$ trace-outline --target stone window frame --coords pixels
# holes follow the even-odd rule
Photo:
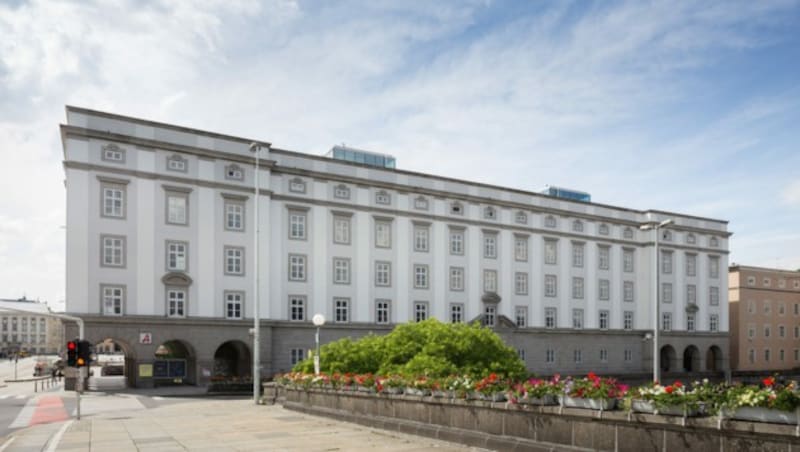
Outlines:
[[[493,303],[484,303],[483,307],[483,311],[482,326],[487,327],[495,327],[497,324],[497,318],[498,314],[497,311],[497,305]]]
[[[608,361],[608,350],[605,348],[603,348],[599,350],[599,361],[602,363],[607,363]]]
[[[635,234],[632,228],[628,227],[626,227],[623,231],[623,238],[626,239],[631,239],[631,240],[635,238]]]
[[[598,244],[598,270],[603,270],[607,271],[610,270],[611,254],[611,246],[606,244]],[[605,258],[603,257],[605,254]]]
[[[669,242],[673,241],[673,232],[668,229],[661,228],[661,240],[665,242]]]
[[[529,295],[529,276],[527,272],[515,272],[514,281],[514,291],[515,295]],[[520,287],[521,283],[524,287]],[[522,281],[519,279],[522,278]]]
[[[288,190],[290,193],[307,194],[307,182],[302,179],[303,178],[298,177],[294,177],[288,180]]]
[[[457,201],[455,201],[450,204],[450,214],[455,215],[464,216],[464,205]]]
[[[466,232],[466,228],[459,226],[449,226],[448,231],[448,246],[450,255],[461,256],[465,255]],[[454,234],[460,236],[460,252],[453,252],[453,238]]]
[[[336,199],[351,200],[351,189],[347,185],[343,184],[339,184],[333,187],[333,197]]]
[[[287,239],[295,241],[307,241],[308,237],[309,217],[308,213],[310,209],[304,206],[287,205],[287,215],[286,219],[287,223]],[[302,218],[302,234],[297,236],[293,235],[293,217]]]
[[[242,277],[246,276],[246,250],[244,246],[223,245],[223,249],[224,265],[223,267],[224,271],[224,275],[229,276],[240,276]],[[230,251],[240,251],[240,258],[239,256],[241,272],[230,271],[228,265],[229,256],[228,253]]]
[[[374,244],[375,248],[386,249],[392,249],[392,238],[393,233],[392,229],[393,219],[388,218],[384,217],[374,217]],[[378,238],[378,234],[379,226],[386,226],[387,230],[388,244],[383,244],[379,243]]]
[[[417,323],[426,320],[430,318],[429,305],[429,301],[421,301],[415,300],[412,307],[413,311],[413,322]]]
[[[450,303],[448,311],[450,315],[450,323],[463,323],[464,321],[465,307],[463,303]]]
[[[388,191],[384,190],[380,190],[375,192],[374,199],[375,204],[380,205],[391,205],[391,195]]]
[[[414,209],[428,211],[429,209],[429,203],[428,199],[421,195],[414,198]]]
[[[709,238],[709,247],[715,248],[719,247],[719,240],[717,237],[713,236]]]
[[[246,232],[247,228],[247,202],[249,198],[248,196],[237,195],[225,193],[221,193],[223,200],[223,226],[225,231],[240,232]],[[241,228],[231,227],[229,223],[229,212],[228,210],[229,206],[237,206],[241,208]]]
[[[290,322],[305,322],[307,317],[306,313],[308,304],[306,295],[289,294],[287,298],[288,308],[288,313],[287,317]]]
[[[586,251],[585,242],[577,241],[571,241],[572,248],[571,246],[572,268],[583,268],[585,263],[585,259]]]
[[[483,251],[482,255],[484,259],[498,259],[499,237],[499,232],[491,230],[483,230],[482,243],[483,241],[482,251]],[[493,240],[493,244],[490,245],[490,241]]]
[[[246,304],[245,299],[245,291],[239,290],[224,290],[223,293],[224,307],[223,305],[224,315],[226,319],[236,320],[240,320],[245,318],[245,308]],[[239,316],[231,316],[229,312],[229,304],[231,303],[230,296],[238,296],[239,298],[238,305],[239,303]]]
[[[598,281],[598,299],[604,301],[610,300],[611,288],[610,279],[604,278],[600,278]],[[605,285],[605,290],[603,289]]]
[[[189,241],[183,240],[165,239],[165,272],[182,272],[187,273],[189,270]],[[185,263],[184,268],[174,268],[170,267],[170,244],[184,245],[184,259]]]
[[[184,318],[188,317],[189,297],[189,287],[185,286],[178,286],[170,285],[165,287],[165,313],[167,318]],[[183,292],[182,309],[182,314],[170,314],[170,292]],[[177,304],[176,309],[177,311]]]
[[[558,247],[559,241],[557,238],[543,237],[544,242],[543,251],[543,260],[545,265],[558,265]],[[552,259],[548,259],[548,245],[553,244],[553,250]]]
[[[697,331],[697,319],[695,313],[686,313],[686,331],[689,332],[693,332]]]
[[[126,156],[127,150],[114,143],[108,143],[101,147],[101,161],[117,164],[125,164],[127,159]],[[118,155],[119,157],[114,157],[114,155]]]
[[[499,276],[497,269],[483,269],[482,276],[482,283],[483,292],[494,292],[496,293],[499,281],[498,282]],[[486,275],[495,275],[491,278]],[[490,284],[490,281],[493,281],[493,284]],[[492,285],[494,286],[492,289]]]
[[[430,223],[424,222],[412,221],[412,236],[413,250],[414,252],[427,253],[430,251],[431,227]],[[418,232],[424,232],[422,240],[418,240]]]
[[[127,237],[123,235],[111,234],[100,234],[100,267],[106,268],[127,269]],[[116,240],[118,239],[121,241],[120,246],[120,264],[110,263],[106,263],[106,247],[105,243],[106,239]]]
[[[550,298],[554,298],[558,297],[558,279],[557,275],[553,274],[544,274],[544,282],[543,286],[544,292],[544,296]],[[547,290],[552,286],[552,291]],[[552,285],[548,282],[552,280]]]
[[[486,206],[483,210],[483,218],[487,220],[493,220],[493,221],[498,219],[498,213],[496,208],[492,206]]]
[[[624,361],[627,362],[632,362],[633,358],[633,353],[631,349],[625,349],[624,352]]]
[[[528,223],[528,217],[527,213],[521,210],[518,210],[515,215],[515,223],[525,225],[529,224]]]
[[[190,226],[191,211],[190,204],[190,196],[193,189],[186,187],[172,186],[162,185],[165,195],[165,224],[177,226],[182,226],[186,227]],[[185,217],[183,222],[170,220],[170,198],[184,198],[185,210],[184,215]]]
[[[572,299],[581,300],[585,299],[585,281],[584,277],[578,276],[572,276]]]
[[[333,257],[332,268],[332,283],[338,285],[350,285],[352,278],[352,272],[351,259],[343,257]],[[337,275],[337,263],[343,263],[345,268],[346,276],[346,280],[338,280]]]
[[[306,282],[308,277],[308,259],[307,255],[303,254],[295,253],[289,253],[287,261],[287,280],[293,282]],[[292,278],[292,259],[294,258],[300,259],[297,262],[298,268],[302,268],[302,278]]]
[[[334,244],[343,245],[351,245],[352,241],[352,213],[348,212],[332,212],[332,240]],[[337,223],[346,224],[346,240],[337,240]]]
[[[633,311],[627,310],[623,312],[623,330],[630,331],[634,329],[635,325],[635,312]],[[630,326],[628,328],[628,321],[630,322]]]
[[[673,284],[670,282],[661,282],[661,297],[660,299],[661,303],[669,304],[673,302],[674,297]]]
[[[717,286],[709,286],[709,305],[712,306],[718,306],[720,301],[720,294],[719,287]]]
[[[584,232],[584,225],[582,221],[576,219],[572,222],[572,226],[571,228],[573,232],[580,232],[580,233]]]
[[[124,316],[126,313],[126,304],[127,286],[123,284],[110,284],[102,283],[100,286],[100,307],[101,315],[105,316],[120,317]],[[120,291],[119,299],[119,313],[109,312],[106,308],[106,291],[107,289]],[[110,295],[113,297],[116,295]]]
[[[709,331],[712,332],[720,332],[719,315],[715,313],[711,313],[710,315],[709,313]]]
[[[550,228],[554,229],[557,228],[558,223],[556,217],[552,215],[549,215],[544,218],[544,225],[546,228]]]
[[[623,302],[635,302],[635,282],[626,280],[623,283]],[[628,297],[628,293],[630,293],[630,297]],[[631,287],[629,292],[628,287]]]
[[[448,271],[449,287],[449,291],[463,292],[465,289],[465,268],[461,266],[450,266]],[[459,272],[460,276],[454,279],[454,271]],[[460,284],[454,284],[454,280],[460,281]]]
[[[166,157],[165,162],[165,170],[173,172],[188,173],[188,159],[187,159],[176,153]],[[176,164],[174,168],[172,165]]]
[[[376,287],[392,287],[392,261],[375,261],[374,266],[375,277],[374,278],[374,283]],[[378,277],[379,273],[378,267],[381,265],[385,265],[387,269],[386,273],[387,275],[387,283],[382,283]]]
[[[631,248],[623,248],[622,259],[623,257],[623,273],[635,273],[635,249]],[[630,265],[628,268],[626,260],[626,256],[630,256]]]
[[[610,230],[609,226],[605,223],[601,223],[598,227],[598,234],[601,235],[606,236],[610,235]]]
[[[697,304],[697,286],[694,284],[687,284],[686,287],[686,300],[687,304]]]
[[[515,325],[519,328],[526,328],[528,325],[528,306],[523,306],[517,305],[514,309],[515,321]]]
[[[546,349],[545,364],[550,365],[555,364],[557,358],[557,354],[555,349],[549,348],[551,349]]]
[[[574,363],[576,364],[580,364],[583,362],[582,357],[582,349],[574,349],[573,351],[573,355]]]
[[[289,362],[292,367],[305,359],[305,349],[301,348],[291,348],[290,353]]]
[[[668,332],[672,331],[673,324],[672,321],[672,313],[670,312],[662,312],[661,325],[661,330],[665,332]]]
[[[514,234],[514,260],[517,262],[527,262],[529,254],[529,236],[521,234]]]
[[[375,299],[375,324],[391,324],[392,318],[391,314],[392,308],[391,310],[392,304],[390,299],[378,298],[380,299]],[[385,311],[385,320],[381,320],[381,311]],[[380,304],[385,304],[384,308]]]
[[[230,165],[225,165],[224,170],[224,176],[225,180],[232,180],[242,182],[244,181],[244,169],[240,166],[235,163],[228,164]]]
[[[673,274],[674,268],[674,251],[670,250],[664,250],[660,250],[659,269],[662,274]]]
[[[709,271],[708,275],[709,279],[719,279],[720,269],[720,257],[715,255],[709,255],[708,257],[709,267]]]
[[[685,239],[687,244],[696,244],[697,242],[696,236],[692,233],[688,233]]]
[[[333,323],[347,324],[352,322],[351,303],[351,299],[348,297],[333,297]],[[339,315],[343,312],[343,316]]]
[[[696,253],[685,253],[685,277],[697,277],[697,257],[698,257]]]
[[[416,289],[430,289],[430,270],[428,264],[413,264],[412,270],[413,280],[413,287]],[[421,275],[424,280],[420,282],[419,275]],[[421,272],[417,273],[419,269]]]
[[[124,220],[127,219],[127,206],[128,202],[127,187],[131,181],[129,180],[113,178],[98,175],[97,178],[100,184],[100,216],[104,218]],[[112,215],[106,213],[106,189],[119,190],[121,193],[121,215]]]

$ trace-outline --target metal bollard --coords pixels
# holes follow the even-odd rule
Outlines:
[[[38,392],[38,380],[36,380],[34,381],[35,385],[35,391],[33,392]]]

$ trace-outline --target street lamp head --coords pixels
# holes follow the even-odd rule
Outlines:
[[[261,145],[255,142],[252,142],[249,147],[249,150],[252,152],[257,152],[260,150],[261,146]]]
[[[319,327],[325,324],[325,319],[324,315],[320,314],[315,314],[312,319],[313,324],[318,327]]]
[[[659,223],[658,227],[664,227],[669,225],[674,224],[674,219],[670,219],[672,218],[665,220],[660,223]]]
[[[653,227],[654,226],[650,223],[646,223],[648,224],[643,224],[639,226],[639,229],[643,231],[651,230]]]

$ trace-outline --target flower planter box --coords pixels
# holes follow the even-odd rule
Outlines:
[[[370,393],[375,393],[376,391],[377,390],[373,387],[358,386],[357,388],[357,392]]]
[[[406,395],[419,396],[423,396],[430,395],[431,391],[428,389],[420,389],[407,387],[404,392]]]
[[[506,401],[506,394],[503,392],[494,392],[496,393],[486,394],[482,394],[483,399],[492,402],[501,402]]]
[[[730,412],[726,412],[726,417],[738,420],[743,420],[761,422],[787,424],[798,424],[798,411],[791,412],[759,407],[740,407]]]
[[[454,398],[455,394],[454,395],[454,391],[435,390],[431,392],[431,396],[435,398]]]
[[[555,395],[550,394],[546,394],[539,398],[530,398],[526,396],[518,400],[522,404],[543,406],[550,405],[558,405],[558,401]]]
[[[208,388],[208,392],[229,393],[233,392],[236,393],[252,393],[253,389],[253,383],[211,383]]]
[[[483,394],[480,393],[475,391],[465,392],[465,399],[468,400],[482,400],[484,399]]]
[[[388,394],[396,395],[403,394],[403,388],[401,387],[384,387],[382,392]]]
[[[596,410],[602,410],[606,411],[614,409],[616,405],[616,399],[605,399],[607,400],[598,399],[578,398],[566,396],[560,396],[559,398],[562,406],[569,408],[580,408]]]
[[[666,415],[675,416],[684,416],[684,407],[680,406],[671,406],[659,408],[656,408],[655,404],[651,401],[636,399],[632,401],[631,406],[632,411],[641,413]],[[700,411],[696,408],[686,408],[685,415],[689,417],[697,416]]]

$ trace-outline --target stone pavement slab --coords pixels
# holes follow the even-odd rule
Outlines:
[[[376,429],[288,411],[277,405],[256,405],[250,400],[210,400],[206,399],[164,406],[147,410],[136,409],[127,411],[99,412],[68,424],[58,439],[63,422],[36,426],[16,432],[13,440],[2,452],[20,452],[49,450],[72,451],[97,451],[112,450],[116,452],[131,450],[159,452],[180,451],[370,451],[404,452],[421,451],[474,451],[478,449],[432,439]]]

